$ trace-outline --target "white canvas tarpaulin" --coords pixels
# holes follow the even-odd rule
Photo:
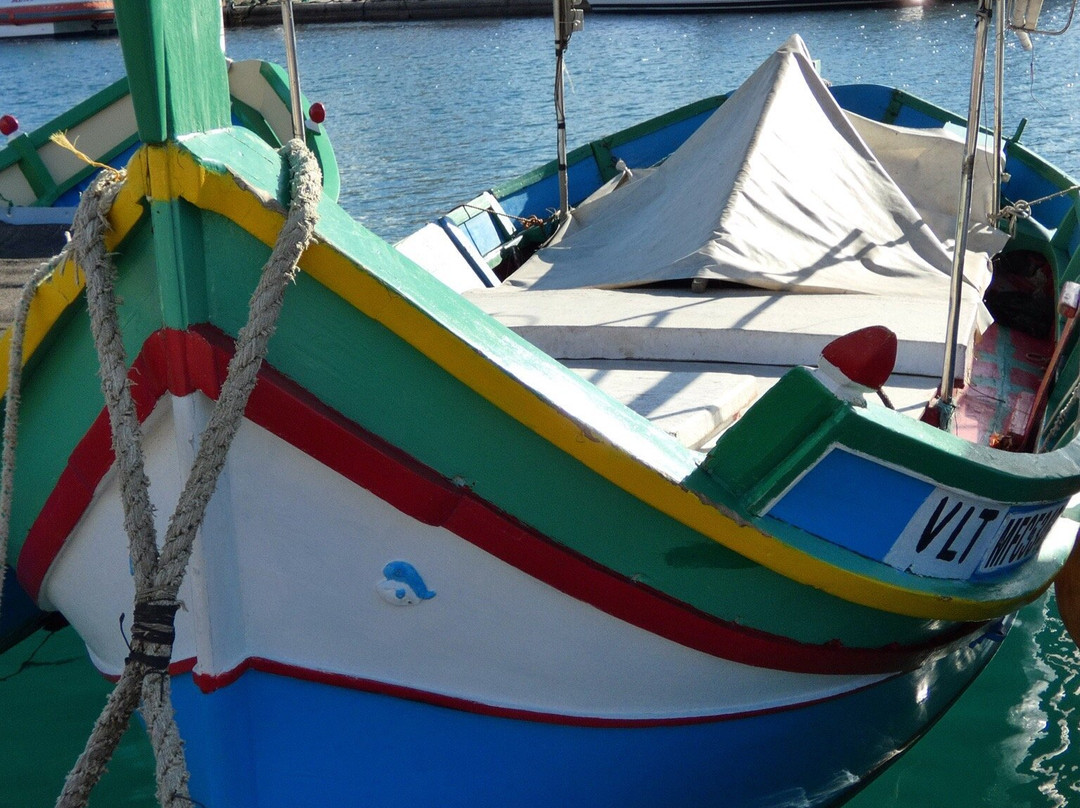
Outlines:
[[[802,292],[946,297],[952,257],[943,242],[950,237],[960,165],[943,166],[935,138],[949,138],[938,129],[933,134],[863,122],[857,128],[839,107],[816,73],[802,40],[795,36],[776,52],[664,164],[580,205],[560,233],[507,281],[512,287],[536,289],[623,288],[679,279],[708,278],[766,289]],[[989,277],[984,256],[967,261],[968,301],[977,301]],[[912,199],[902,191],[889,172],[908,172]],[[975,189],[979,204],[987,204],[987,182]],[[993,249],[997,238],[989,234],[978,249]],[[879,160],[863,135],[887,155]],[[955,136],[949,148],[958,155]]]
[[[848,112],[848,119],[936,236],[951,254],[955,236],[960,170],[964,157],[965,146],[963,133],[942,128],[915,129],[885,124]],[[1004,246],[1007,236],[991,225],[999,206],[994,180],[992,154],[989,136],[985,136],[974,161],[970,221],[967,246],[970,252],[994,254]]]

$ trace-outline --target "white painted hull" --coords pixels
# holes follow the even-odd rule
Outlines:
[[[180,596],[187,608],[178,613],[174,663],[211,682],[228,678],[254,659],[392,685],[505,709],[609,719],[715,716],[760,710],[827,698],[881,681],[880,675],[817,675],[756,668],[697,651],[637,627],[567,595],[496,558],[448,530],[416,521],[249,420],[239,431],[201,531]],[[115,473],[110,473],[44,580],[42,604],[70,616],[97,666],[107,675],[119,675],[128,649],[117,627],[120,614],[130,614],[134,594]],[[161,536],[183,481],[179,464],[188,462],[211,403],[199,393],[180,398],[164,397],[146,423],[147,468]],[[405,560],[419,571],[436,596],[409,606],[390,605],[379,592],[385,566],[395,560]]]
[[[877,674],[815,674],[744,664],[668,639],[561,591],[446,528],[418,521],[252,420],[242,422],[202,526],[179,597],[172,693],[192,775],[192,795],[205,804],[283,806],[400,805],[400,792],[381,783],[406,783],[413,798],[438,804],[596,805],[773,804],[830,804],[904,748],[957,696],[993,654],[995,643],[961,641],[932,655],[913,671]],[[117,675],[128,651],[119,625],[134,596],[114,469],[97,484],[93,498],[42,581],[41,602],[68,615],[103,673]],[[144,424],[144,443],[159,536],[163,533],[212,403],[201,393],[161,397]],[[408,562],[424,579],[410,591],[384,577],[391,562]]]

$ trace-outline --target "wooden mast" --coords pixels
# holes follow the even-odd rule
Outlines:
[[[226,59],[223,50],[223,22],[218,0],[117,0],[115,9],[129,85],[143,151],[155,270],[163,326],[182,330],[209,317],[205,277],[205,248],[200,215],[175,197],[175,168],[171,153],[181,136],[221,129],[232,124]]]
[[[160,143],[186,134],[225,127],[231,123],[226,61],[222,50],[223,26],[219,0],[115,0],[116,19],[141,140],[148,144]]]

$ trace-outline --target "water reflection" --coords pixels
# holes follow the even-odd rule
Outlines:
[[[1080,797],[1080,748],[1070,745],[1077,721],[1080,698],[1080,654],[1065,630],[1050,594],[1022,610],[1000,652],[984,673],[946,716],[902,759],[849,804],[853,808],[903,808],[949,804],[987,808],[1037,808],[1065,806]],[[945,802],[941,795],[953,795]]]

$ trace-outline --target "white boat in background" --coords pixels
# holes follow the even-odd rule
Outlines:
[[[53,0],[0,0],[0,38],[39,36],[61,36],[115,33],[114,13],[112,0],[76,0],[68,2]]]
[[[678,12],[699,12],[722,11],[816,9],[911,5],[921,5],[925,0],[587,0],[590,11],[635,13]]]

